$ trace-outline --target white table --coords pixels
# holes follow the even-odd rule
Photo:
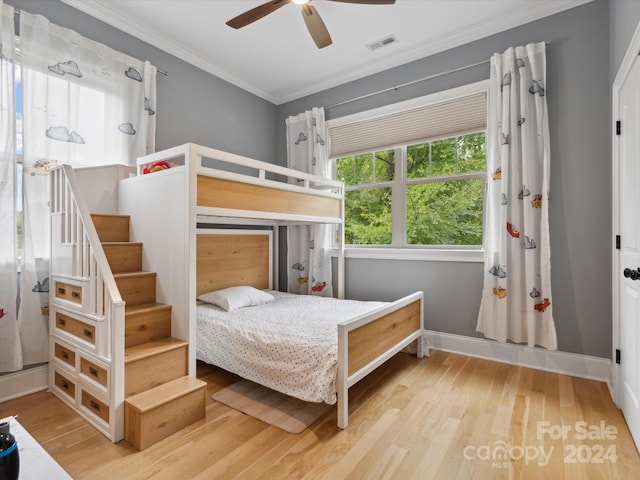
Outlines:
[[[7,421],[10,423],[10,432],[15,438],[17,442],[20,460],[19,480],[66,480],[71,478],[64,470],[46,451],[18,422],[14,417],[8,417],[0,420],[0,423]]]

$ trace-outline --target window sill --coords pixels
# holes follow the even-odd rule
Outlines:
[[[480,248],[474,249],[469,248],[465,249],[447,248],[435,249],[422,249],[418,248],[412,249],[408,248],[404,249],[396,248],[377,248],[345,248],[345,258],[372,259],[401,260],[428,261],[463,262],[480,263],[484,263],[484,250]],[[338,256],[337,249],[332,249],[331,254],[334,258]]]

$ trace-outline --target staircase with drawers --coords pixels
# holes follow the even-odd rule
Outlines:
[[[68,241],[68,217],[83,217],[82,212],[56,212],[55,205],[52,211],[52,261],[50,303],[51,338],[50,359],[50,390],[114,442],[124,439],[141,450],[205,417],[205,389],[206,383],[188,375],[188,342],[171,337],[172,306],[156,302],[156,273],[143,271],[143,245],[129,240],[129,216],[113,214],[84,215],[82,225],[74,220],[76,230],[86,230],[100,245],[89,246],[87,240]],[[92,261],[93,256],[105,258],[111,271],[104,276],[96,276],[94,270],[101,261]],[[122,300],[110,301],[103,293],[110,288],[112,278]],[[88,268],[78,268],[80,263],[89,263]]]

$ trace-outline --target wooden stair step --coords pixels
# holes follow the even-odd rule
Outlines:
[[[125,440],[138,449],[141,450],[163,439],[189,425],[205,417],[206,413],[205,408],[206,382],[188,376],[184,376],[164,384],[125,399],[124,410],[125,423],[124,432]]]
[[[133,305],[125,305],[125,313],[133,315],[135,314],[155,312],[157,310],[163,308],[171,308],[171,305],[153,302],[147,304]]]
[[[150,304],[132,305],[125,305],[125,348],[131,347],[145,343],[170,337],[171,333],[171,318],[172,306],[159,303],[148,303]]]
[[[188,376],[188,343],[171,337],[171,326],[172,306],[156,303],[156,272],[142,272],[143,243],[130,241],[130,217],[126,215],[92,214],[91,216],[121,296],[125,302],[124,409],[124,438],[132,445],[141,450],[205,417],[205,382]]]
[[[139,412],[143,413],[163,405],[184,395],[206,387],[206,382],[190,376],[184,376],[172,381],[132,396],[125,399],[129,406]]]
[[[128,215],[106,214],[90,214],[101,242],[129,242],[130,222],[130,218]]]
[[[138,361],[146,358],[155,356],[161,353],[178,349],[188,346],[188,342],[170,337],[124,349],[125,350],[125,364]]]
[[[188,342],[172,338],[163,339],[126,348],[124,361],[125,365],[125,398],[132,395],[137,394],[146,390],[171,381],[188,374]]]
[[[138,272],[142,271],[142,258],[143,244],[139,242],[102,242],[103,248],[113,274],[128,272]]]
[[[114,278],[118,287],[122,299],[129,305],[138,305],[152,303],[156,301],[156,272],[126,272],[122,273],[114,274]]]

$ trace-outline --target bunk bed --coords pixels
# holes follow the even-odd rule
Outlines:
[[[197,297],[232,287],[254,288],[276,297],[289,297],[278,292],[279,232],[281,226],[320,223],[337,225],[343,233],[344,187],[341,183],[268,163],[193,144],[185,144],[138,159],[138,175],[121,181],[118,190],[119,212],[131,215],[132,237],[146,245],[142,268],[158,272],[157,301],[172,304],[172,336],[190,341],[189,370],[195,373],[197,346],[201,346],[198,329],[206,322],[199,321],[198,310],[210,310],[212,306],[195,301]],[[348,421],[348,389],[398,352],[415,342],[418,357],[423,357],[423,293],[417,292],[392,302],[360,302],[355,312],[336,322],[331,342],[336,351],[331,384],[336,391],[311,401],[329,401],[337,395],[338,427],[346,428]],[[338,279],[337,298],[344,299],[344,239],[339,235],[337,250]],[[210,358],[203,349],[197,356],[205,361]],[[163,167],[146,175],[154,164]],[[215,349],[223,349],[226,345],[216,344]],[[277,303],[268,302],[270,310]],[[279,385],[265,385],[277,390]]]

